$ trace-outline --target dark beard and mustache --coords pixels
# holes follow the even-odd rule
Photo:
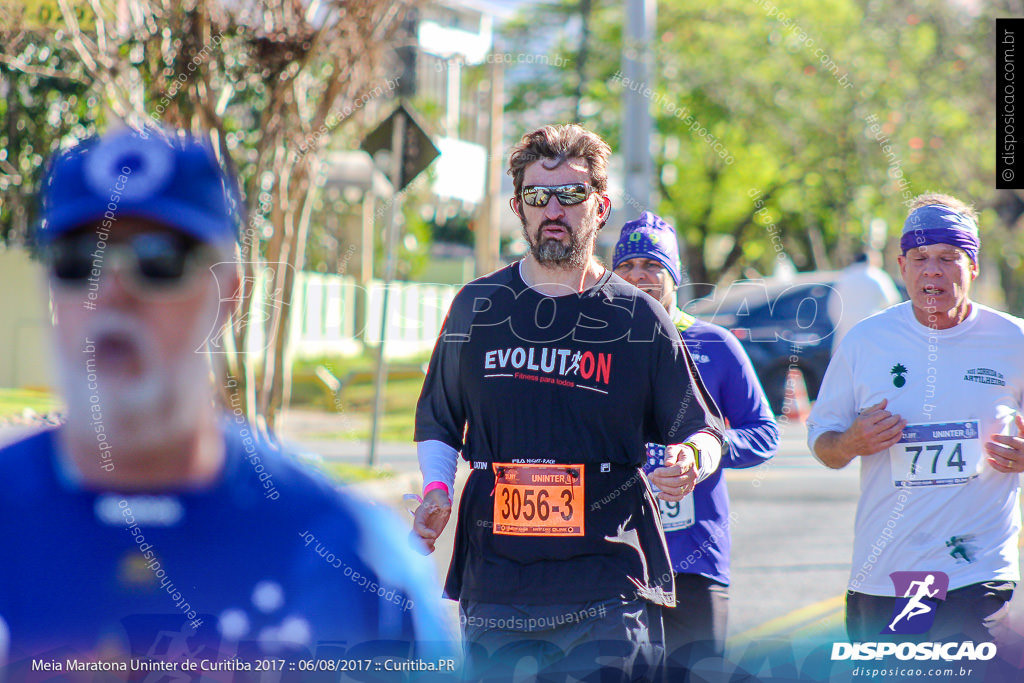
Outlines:
[[[562,220],[548,220],[541,223],[537,232],[537,240],[532,239],[526,228],[526,224],[523,220],[523,235],[530,247],[530,252],[540,265],[568,270],[576,270],[584,268],[589,260],[597,230],[596,217],[587,216],[576,230]],[[544,228],[553,225],[561,226],[567,233],[568,241],[564,243],[557,238],[541,238]]]

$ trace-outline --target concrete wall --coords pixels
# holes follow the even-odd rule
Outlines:
[[[50,368],[50,319],[48,295],[44,288],[43,266],[29,258],[28,252],[22,249],[0,249],[0,387],[17,388],[52,388],[53,377]]]

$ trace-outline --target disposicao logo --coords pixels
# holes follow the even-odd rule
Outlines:
[[[949,583],[948,576],[942,572],[903,571],[890,573],[897,598],[891,622],[881,633],[886,634],[923,634],[933,626],[937,606],[939,602],[945,599]]]
[[[936,571],[903,571],[890,573],[897,597],[890,624],[880,632],[886,634],[918,635],[927,632],[933,625],[938,604],[945,599],[949,583],[948,574]],[[893,642],[833,643],[831,660],[876,660],[888,656],[894,656],[901,660],[935,660],[954,661],[964,659],[972,661],[992,659],[998,650],[993,642],[977,643],[968,642],[945,642],[897,643]]]
[[[902,643],[882,642],[851,643],[841,642],[833,643],[831,660],[879,660],[887,656],[894,656],[900,660],[934,661],[938,660],[949,661],[967,660],[972,661],[985,661],[994,658],[998,650],[994,643],[986,642],[975,644],[971,641],[942,643],[928,642],[916,643],[906,642]]]

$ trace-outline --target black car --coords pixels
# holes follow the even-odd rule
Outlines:
[[[786,393],[786,380],[791,369],[797,369],[802,373],[810,400],[816,398],[831,355],[834,326],[828,314],[828,300],[839,274],[835,272],[820,271],[811,273],[799,273],[788,279],[737,280],[730,285],[717,287],[710,295],[690,302],[683,307],[686,312],[726,328],[736,336],[749,356],[775,414],[781,416]]]

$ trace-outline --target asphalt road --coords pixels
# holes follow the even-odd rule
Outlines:
[[[858,473],[854,466],[838,471],[829,470],[813,459],[806,447],[806,431],[801,423],[783,424],[780,451],[771,462],[756,468],[726,472],[734,516],[729,637],[743,637],[802,608],[813,607],[844,593],[850,565],[854,515],[858,493]],[[399,510],[407,518],[401,494],[419,490],[420,482],[413,444],[385,444],[378,450],[376,463],[396,470],[397,478],[362,487],[364,492]],[[300,439],[301,447],[330,459],[365,464],[368,450],[366,443]],[[434,554],[440,578],[446,573],[451,553],[452,528],[446,530]],[[458,489],[468,472],[467,464],[460,461]]]
[[[855,509],[859,491],[859,474],[856,464],[835,472],[819,464],[807,451],[805,428],[799,423],[783,424],[781,448],[771,463],[747,470],[731,470],[726,473],[734,516],[727,659],[757,671],[761,665],[759,678],[768,679],[773,657],[802,662],[812,650],[846,639],[843,621],[845,589],[849,573]],[[420,491],[421,483],[412,443],[384,445],[379,451],[377,463],[394,469],[396,477],[358,486],[363,494],[393,508],[412,525],[402,494]],[[366,462],[367,444],[348,441],[299,439],[295,442],[304,450],[335,460],[361,464]],[[453,522],[443,535],[433,556],[440,582],[446,573],[452,550]],[[1020,644],[1024,642],[1024,590],[1018,590],[1011,606],[1010,626]],[[1015,662],[1024,661],[1024,647],[1000,648],[1000,654]],[[458,615],[455,603],[445,600],[453,631],[457,631]],[[8,441],[23,429],[0,429],[0,443]],[[461,461],[456,489],[460,491],[469,467]]]
[[[756,670],[764,660],[760,676],[770,678],[772,657],[803,662],[813,650],[831,647],[832,642],[847,640],[843,620],[845,591],[850,570],[854,519],[859,490],[859,469],[855,464],[837,472],[821,465],[808,453],[805,428],[801,423],[782,424],[782,439],[778,455],[769,463],[749,470],[730,470],[726,473],[734,515],[727,659]],[[412,444],[386,446],[380,450],[378,462],[396,469],[397,479],[364,487],[365,492],[401,510],[401,493],[415,491],[421,485]],[[303,444],[327,457],[365,463],[366,445],[313,442]],[[1018,590],[1012,605],[1010,625],[1024,644],[1024,591]],[[444,534],[434,556],[439,577],[444,579],[451,553],[451,527]],[[999,651],[1015,661],[1021,661],[1021,651]],[[465,463],[460,462],[458,486],[467,473]],[[454,625],[458,615],[453,602],[449,604]]]
[[[853,538],[853,524],[859,490],[858,468],[852,466],[837,471],[826,468],[815,460],[806,447],[806,431],[801,423],[781,424],[782,438],[778,454],[766,464],[753,469],[725,471],[734,514],[729,631],[730,638],[742,635],[802,608],[813,606],[844,593],[849,573]]]

